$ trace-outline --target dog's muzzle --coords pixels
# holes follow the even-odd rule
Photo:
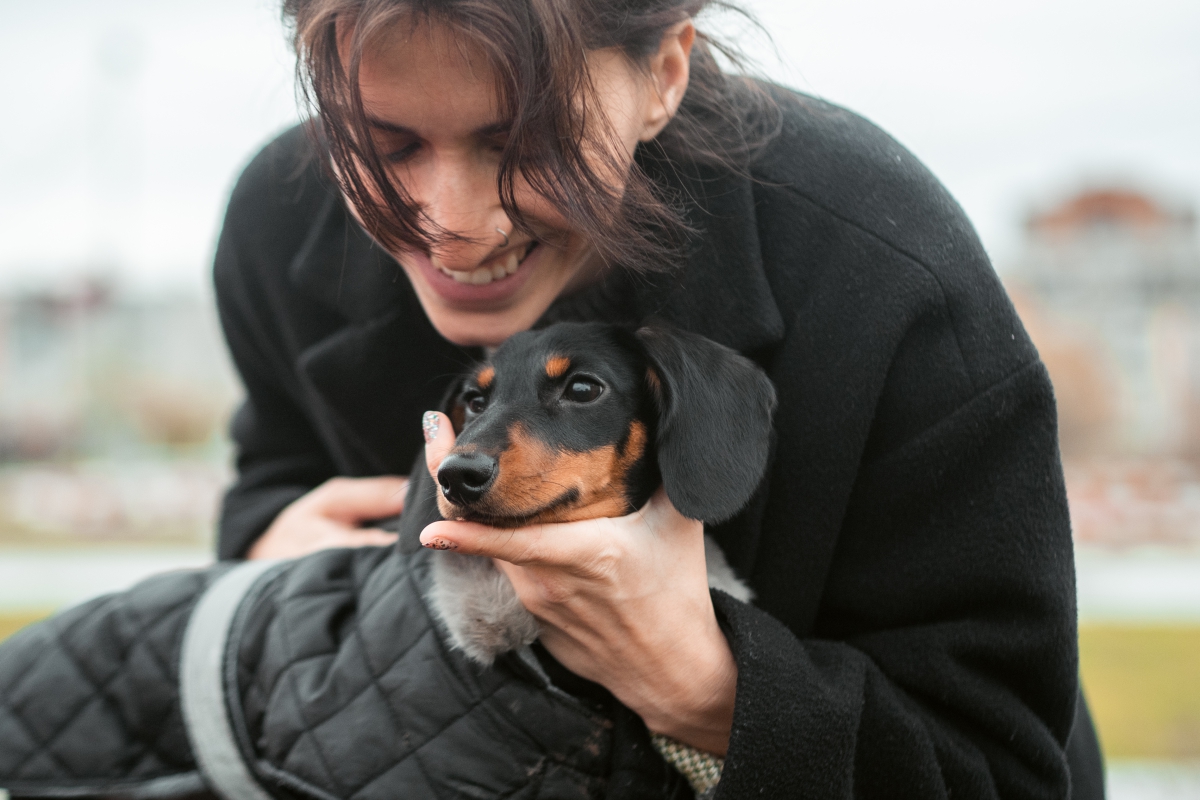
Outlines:
[[[444,460],[438,470],[437,477],[442,495],[453,504],[460,506],[468,506],[480,500],[494,482],[499,467],[496,458],[480,453],[453,453]]]

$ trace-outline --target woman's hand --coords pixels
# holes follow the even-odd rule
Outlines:
[[[541,623],[541,642],[563,665],[577,674],[603,685],[644,720],[649,729],[720,756],[725,754],[731,729],[737,672],[736,664],[715,615],[708,589],[702,523],[679,515],[661,488],[641,510],[625,517],[532,526],[514,531],[465,522],[438,522],[427,527],[420,537],[425,546],[492,557],[511,581],[522,603]],[[432,474],[454,444],[454,431],[446,418],[440,415],[439,434],[426,444],[426,459]]]
[[[300,557],[323,549],[335,548],[390,545],[396,541],[398,535],[375,528],[360,527],[364,522],[393,516],[402,510],[407,489],[407,478],[384,476],[369,478],[332,478],[288,505],[248,551],[247,559],[272,559]]]

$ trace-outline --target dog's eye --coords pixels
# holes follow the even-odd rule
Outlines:
[[[563,394],[564,398],[572,402],[585,403],[593,401],[603,393],[603,387],[597,380],[580,376],[569,380]]]
[[[474,414],[482,413],[486,408],[487,404],[487,400],[486,396],[478,392],[470,392],[464,396],[463,401],[468,411]]]

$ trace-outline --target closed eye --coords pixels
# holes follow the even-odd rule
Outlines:
[[[401,148],[392,151],[385,154],[384,159],[390,163],[402,163],[408,160],[420,150],[420,142],[413,142]]]

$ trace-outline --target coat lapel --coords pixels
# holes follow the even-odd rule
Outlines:
[[[720,173],[704,166],[669,164],[643,156],[638,163],[657,184],[671,186],[669,194],[687,201],[687,219],[693,230],[683,268],[647,276],[643,287],[638,292],[639,310],[644,319],[655,318],[677,327],[696,332],[743,353],[751,353],[776,344],[784,337],[784,323],[765,276],[756,221],[754,187],[751,178]]]
[[[393,310],[412,291],[398,263],[375,245],[371,239],[351,217],[335,191],[330,190],[300,249],[288,269],[291,281],[308,295],[353,323],[362,323]]]

